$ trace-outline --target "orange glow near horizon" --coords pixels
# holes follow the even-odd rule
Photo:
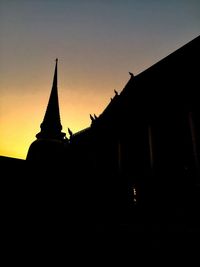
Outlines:
[[[30,145],[35,140],[35,136],[40,130],[40,125],[43,119],[46,109],[51,89],[51,80],[49,84],[49,90],[46,85],[43,91],[42,87],[36,94],[30,93],[34,91],[34,88],[29,87],[25,94],[14,94],[6,95],[1,102],[1,113],[5,115],[0,117],[1,124],[0,125],[0,155],[18,158],[25,159]],[[61,123],[63,127],[62,131],[66,133],[67,137],[69,136],[67,128],[69,127],[72,131],[74,133],[90,126],[91,121],[90,120],[89,114],[93,114],[100,115],[108,103],[110,98],[114,92],[110,90],[109,93],[105,93],[102,95],[95,90],[94,93],[85,88],[72,88],[68,91],[58,87]],[[14,92],[18,92],[23,89],[16,88]]]

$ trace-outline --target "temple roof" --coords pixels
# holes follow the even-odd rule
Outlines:
[[[199,84],[199,69],[198,67],[200,59],[200,35],[170,54],[136,76],[132,76],[119,95],[113,97],[112,100],[100,115],[98,120],[102,123],[106,122],[110,123],[114,121],[118,122],[120,117],[123,120],[131,119],[134,114],[141,114],[153,112],[158,114],[161,110],[166,113],[174,110],[189,109],[193,109],[199,106],[199,90],[197,85]]]

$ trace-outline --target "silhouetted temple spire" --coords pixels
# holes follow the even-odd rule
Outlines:
[[[60,120],[59,103],[58,99],[57,80],[57,65],[58,59],[56,59],[56,62],[54,75],[52,88],[48,104],[45,115],[43,121],[40,126],[41,130],[36,136],[39,140],[39,138],[50,139],[55,139],[60,140],[64,139],[64,138],[66,134],[61,132],[62,128],[62,126]]]

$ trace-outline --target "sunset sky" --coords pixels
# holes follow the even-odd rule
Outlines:
[[[114,89],[121,92],[129,78],[129,71],[136,75],[199,35],[200,31],[200,0],[195,0],[79,0],[0,0],[0,149],[0,155],[25,159],[30,143],[35,140],[35,136],[40,130],[40,124],[43,120],[52,84],[55,62],[58,57],[58,84],[62,130],[67,133],[68,126],[74,133],[90,125],[90,113],[98,116],[104,109],[114,94]]]

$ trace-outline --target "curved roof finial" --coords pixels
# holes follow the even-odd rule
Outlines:
[[[130,72],[129,73],[131,77],[134,77],[134,74]]]
[[[114,88],[115,95],[118,95],[118,93]]]
[[[68,128],[68,132],[70,136],[70,138],[73,134],[73,132],[69,129],[71,128]]]

